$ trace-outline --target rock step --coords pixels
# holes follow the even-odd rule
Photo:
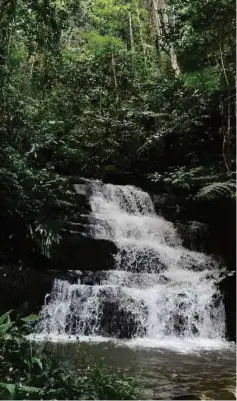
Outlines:
[[[77,232],[71,234],[67,232],[63,237],[62,241],[54,246],[52,260],[53,258],[55,264],[62,270],[82,270],[80,271],[88,270],[92,271],[105,270],[113,270],[115,266],[115,261],[113,255],[117,253],[117,247],[113,242],[106,240],[96,240],[87,236],[82,236],[82,234]]]
[[[115,283],[118,287],[122,285],[121,281],[126,287],[137,288],[145,288],[158,284],[165,284],[170,280],[163,275],[160,274],[158,275],[146,273],[134,273],[121,271],[121,277],[120,275],[120,271],[104,271],[106,270],[98,271],[88,271],[72,270],[68,270],[62,275],[61,273],[58,277],[59,279],[66,280],[71,284],[76,284],[80,281],[81,284],[90,286],[95,285],[100,285],[105,281],[110,279],[110,274],[115,274],[116,279],[116,273],[118,274],[117,279]]]

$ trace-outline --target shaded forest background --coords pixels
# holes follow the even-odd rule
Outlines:
[[[75,195],[71,189],[70,180],[73,176],[104,178],[118,175],[145,180],[155,187],[173,191],[195,199],[213,202],[220,198],[228,199],[229,205],[234,203],[235,161],[235,4],[233,0],[39,0],[2,0],[0,4],[0,196],[1,239],[0,256],[1,263],[23,263],[22,242],[28,254],[38,248],[43,255],[49,256],[51,245],[60,241],[60,224],[71,214],[76,214]],[[218,211],[219,215],[227,213],[220,203]]]

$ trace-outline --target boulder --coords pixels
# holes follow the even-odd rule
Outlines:
[[[209,227],[207,224],[196,221],[187,221],[185,222],[175,221],[175,226],[177,230],[178,235],[182,238],[183,246],[191,250],[203,252],[205,251],[209,233]]]
[[[88,270],[92,271],[105,270],[114,270],[115,262],[113,255],[117,254],[117,247],[113,242],[106,240],[98,240],[91,238],[83,237],[73,234],[65,236],[59,244],[55,246],[52,255],[53,262],[62,270]]]
[[[139,330],[139,322],[137,322],[134,316],[131,311],[127,311],[123,309],[120,309],[118,303],[115,301],[105,300],[103,304],[102,311],[102,317],[100,326],[99,330],[99,334],[111,337],[116,337],[122,339],[129,339],[136,335],[139,331],[139,336],[145,335],[145,329],[142,333]]]
[[[225,308],[226,322],[226,336],[228,340],[232,341],[236,341],[236,272],[234,272],[234,274],[226,277],[220,282],[219,287],[222,294]]]
[[[55,270],[43,269],[28,267],[23,267],[19,265],[0,266],[0,274],[1,278],[0,283],[0,314],[12,309],[25,316],[31,313],[37,313],[43,305],[46,294],[51,293],[52,283],[57,273]]]

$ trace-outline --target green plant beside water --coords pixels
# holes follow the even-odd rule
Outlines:
[[[109,371],[104,367],[102,363],[93,363],[87,366],[82,357],[81,366],[76,367],[67,362],[61,360],[47,349],[45,345],[31,342],[25,338],[31,324],[38,317],[33,315],[27,318],[23,319],[18,318],[14,323],[11,320],[9,311],[0,317],[0,399],[10,399],[14,400],[27,399],[95,399],[139,399],[139,394],[135,380],[129,377],[123,377],[114,372]]]

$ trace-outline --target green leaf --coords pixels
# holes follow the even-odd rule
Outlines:
[[[10,321],[6,323],[0,325],[0,336],[2,333],[2,335],[7,333],[11,327],[12,325],[12,324]]]
[[[40,359],[36,357],[32,357],[32,363],[36,364],[37,365],[38,365],[41,370],[43,369],[43,365],[41,360]]]
[[[0,334],[3,335],[7,333],[11,327],[13,323],[11,322],[10,317],[10,312],[12,311],[10,311],[4,314],[0,317]]]
[[[6,320],[10,319],[10,313],[13,311],[11,310],[7,312],[0,316],[0,325],[6,321]]]
[[[229,182],[215,182],[205,186],[199,190],[199,191],[195,197],[195,198],[199,199],[208,200],[212,200],[217,198],[218,197],[222,196],[226,197],[230,196],[235,192],[236,188],[236,183],[231,181],[227,181]]]
[[[38,319],[38,315],[34,314],[32,314],[26,317],[21,319],[21,320],[25,322],[29,322],[36,321]]]
[[[10,399],[14,400],[15,399],[15,395],[16,385],[14,384],[0,382],[0,388],[6,389],[10,395]]]

